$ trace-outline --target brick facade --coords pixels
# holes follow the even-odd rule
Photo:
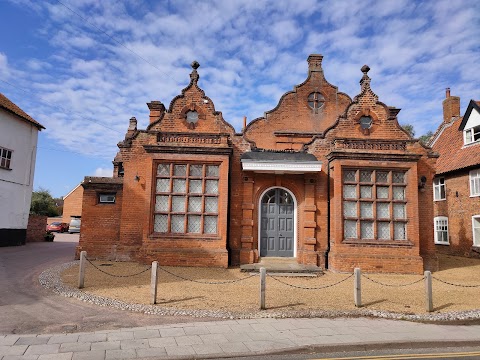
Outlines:
[[[446,98],[443,102],[444,115],[443,121],[431,140],[432,148],[439,153],[436,179],[444,183],[444,196],[434,201],[434,217],[440,217],[448,219],[448,240],[444,242],[437,241],[436,247],[438,252],[448,254],[463,256],[480,257],[480,241],[476,244],[474,240],[474,232],[472,221],[473,216],[480,217],[480,198],[479,194],[472,196],[470,186],[470,171],[480,170],[480,144],[478,140],[466,145],[463,132],[465,126],[471,116],[480,119],[480,104],[472,100],[469,105],[463,117],[460,116],[460,97],[450,96],[450,89],[446,90]],[[477,125],[479,120],[473,120],[473,125]]]
[[[78,217],[82,215],[82,209],[83,195],[84,189],[80,184],[75,188],[68,194],[64,198],[62,218],[61,222],[69,224],[72,217]]]
[[[432,183],[436,158],[434,153],[411,138],[399,125],[396,116],[400,110],[381,103],[371,89],[367,66],[363,66],[360,93],[353,100],[324,79],[321,54],[308,57],[308,77],[304,82],[282,96],[277,106],[246,126],[242,133],[237,133],[198,86],[198,63],[193,62],[190,85],[166,107],[159,101],[149,102],[150,124],[145,130],[138,130],[136,119],[132,117],[124,140],[118,144],[120,150],[114,160],[114,179],[85,177],[81,236],[78,250],[87,250],[91,257],[149,262],[156,259],[163,265],[212,266],[222,267],[258,262],[266,241],[266,193],[277,188],[293,200],[293,214],[285,217],[294,240],[290,254],[300,263],[321,266],[336,271],[351,271],[356,267],[375,272],[421,273],[425,268],[436,269],[436,257],[433,242],[433,223]],[[98,204],[99,193],[116,193],[116,204]],[[350,200],[343,195],[348,187],[357,189],[356,199]],[[346,214],[346,206],[355,206],[359,211],[350,219]],[[355,174],[356,185],[345,183],[346,173]],[[276,239],[283,246],[282,225],[278,224]],[[246,154],[253,165],[262,167],[246,169]],[[388,218],[380,220],[377,208],[382,208]],[[376,190],[385,192],[387,198],[377,199]],[[371,191],[368,198],[360,197],[360,191]],[[267,205],[278,212],[280,204]],[[274,220],[281,224],[282,218],[277,214]],[[371,175],[367,183],[359,178]],[[420,178],[428,179],[420,188]],[[388,183],[377,182],[380,177]]]

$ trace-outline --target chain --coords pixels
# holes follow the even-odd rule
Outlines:
[[[118,275],[109,273],[101,269],[95,265],[92,261],[87,258],[86,259],[94,268],[103,273],[110,276],[114,277],[123,278],[136,276],[141,274],[151,269],[151,266],[150,266],[144,270],[135,274],[129,275]]]
[[[460,287],[471,288],[475,288],[480,287],[480,285],[464,285],[451,283],[437,278],[433,276],[432,277],[432,278],[442,283],[454,286]]]
[[[278,279],[278,278],[273,275],[271,275],[267,273],[267,275],[273,279],[274,280],[288,286],[300,289],[311,290],[318,290],[327,288],[332,287],[341,283],[347,280],[353,276],[355,275],[353,274],[350,275],[344,279],[341,280],[336,283],[331,284],[319,287],[307,287],[299,286],[287,283]]]
[[[248,279],[252,277],[257,276],[257,274],[253,274],[249,276],[240,279],[221,281],[215,282],[211,282],[195,280],[184,277],[173,273],[165,269],[166,268],[159,267],[159,269],[175,277],[179,278],[183,280],[201,284],[215,285],[222,284],[226,284],[239,282]]]
[[[369,280],[375,283],[383,286],[392,287],[403,287],[412,285],[420,282],[424,280],[424,276],[420,279],[412,282],[411,283],[403,284],[397,285],[399,284],[387,284],[374,280],[363,274],[362,273],[362,277],[364,277]]]

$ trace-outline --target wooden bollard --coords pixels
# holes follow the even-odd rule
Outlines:
[[[86,260],[87,252],[85,251],[81,251],[80,256],[79,272],[78,281],[78,288],[80,289],[84,288],[85,268],[86,264]]]
[[[433,310],[433,304],[432,283],[432,276],[430,271],[426,271],[424,272],[425,284],[426,305],[426,311],[428,312],[432,312]]]
[[[265,310],[266,308],[265,300],[266,282],[266,269],[267,268],[264,267],[260,268],[260,308],[261,310]]]
[[[361,269],[359,268],[355,268],[354,271],[354,302],[356,307],[360,307],[362,306],[361,295]]]
[[[157,292],[157,286],[158,268],[158,264],[157,260],[152,262],[151,273],[151,287],[150,291],[151,297],[150,303],[153,304],[151,305],[156,304]]]

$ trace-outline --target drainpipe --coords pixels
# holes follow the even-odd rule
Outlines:
[[[329,159],[327,166],[328,166],[327,171],[327,248],[324,255],[325,259],[325,269],[328,269],[329,265],[328,264],[328,258],[330,250],[330,198],[330,161]]]

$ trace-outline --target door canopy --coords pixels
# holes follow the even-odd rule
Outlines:
[[[279,152],[275,151],[255,150],[256,151],[246,152],[241,156],[242,170],[247,171],[251,171],[261,173],[269,173],[282,174],[286,173],[297,174],[321,172],[322,162],[317,160],[313,154],[302,152],[297,152],[283,151]]]

